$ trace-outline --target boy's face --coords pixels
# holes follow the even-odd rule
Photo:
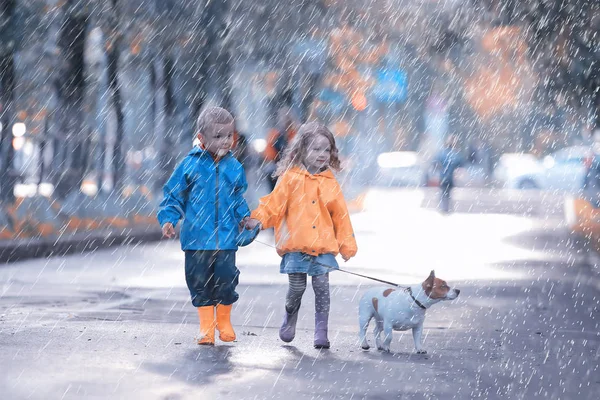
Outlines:
[[[329,140],[325,136],[318,134],[308,144],[304,163],[306,168],[318,170],[325,168],[329,165],[331,157],[331,146]]]
[[[209,125],[209,129],[204,132],[199,133],[198,137],[204,146],[204,148],[212,154],[221,157],[227,154],[227,153],[231,148],[233,144],[234,127],[233,123],[229,124],[215,124]]]

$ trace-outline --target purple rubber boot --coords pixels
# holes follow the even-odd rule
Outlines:
[[[296,326],[297,321],[298,317],[298,310],[294,313],[288,313],[286,309],[283,323],[279,331],[279,336],[282,341],[287,343],[292,342],[295,336]]]
[[[328,313],[321,313],[317,312],[315,315],[315,322],[314,345],[315,349],[330,349],[330,343],[328,339]]]

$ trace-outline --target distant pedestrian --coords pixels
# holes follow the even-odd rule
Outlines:
[[[440,174],[440,197],[439,208],[441,212],[446,213],[450,211],[451,192],[454,186],[454,174],[456,170],[464,164],[464,159],[457,148],[458,142],[458,138],[454,135],[450,135],[447,139],[444,146],[434,159],[433,163]]]
[[[235,290],[238,283],[239,272],[235,264],[238,245],[245,245],[255,237],[245,229],[240,235],[240,228],[250,214],[244,195],[247,185],[243,167],[232,155],[230,151],[234,136],[234,119],[228,111],[222,108],[212,107],[203,111],[197,121],[197,135],[200,145],[193,148],[177,166],[164,187],[164,196],[157,215],[164,236],[170,238],[176,234],[174,228],[179,220],[183,219],[180,238],[182,249],[185,253],[185,275],[192,303],[197,309],[200,322],[200,336],[197,343],[201,345],[213,345],[215,341],[215,327],[220,333],[219,338],[225,342],[235,341],[236,336],[230,321],[232,305],[239,297]]]
[[[252,212],[252,217],[245,225],[250,229],[260,226],[264,229],[275,227],[277,251],[282,257],[280,272],[288,275],[289,284],[285,305],[285,317],[279,332],[280,340],[290,342],[294,339],[299,310],[307,282],[307,275],[312,277],[312,284],[315,295],[315,321],[314,348],[329,348],[328,331],[328,320],[330,308],[329,276],[328,272],[339,268],[335,257],[340,252],[345,262],[356,254],[357,247],[349,214],[340,186],[332,172],[340,169],[340,162],[334,136],[324,125],[313,122],[302,125],[298,134],[278,164],[276,174],[280,179],[271,194],[262,198],[259,207]]]

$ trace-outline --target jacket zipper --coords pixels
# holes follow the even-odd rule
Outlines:
[[[215,202],[215,222],[216,244],[216,248],[218,251],[219,247],[219,238],[218,233],[219,225],[218,221],[219,203],[219,163],[217,160],[216,165],[216,169]]]

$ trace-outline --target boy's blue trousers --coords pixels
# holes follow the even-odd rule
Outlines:
[[[238,283],[239,271],[235,265],[235,250],[201,250],[199,251],[185,251],[185,268],[186,282],[190,292],[193,306],[198,307],[216,305],[220,304],[229,305],[237,301],[239,297],[235,290]]]

